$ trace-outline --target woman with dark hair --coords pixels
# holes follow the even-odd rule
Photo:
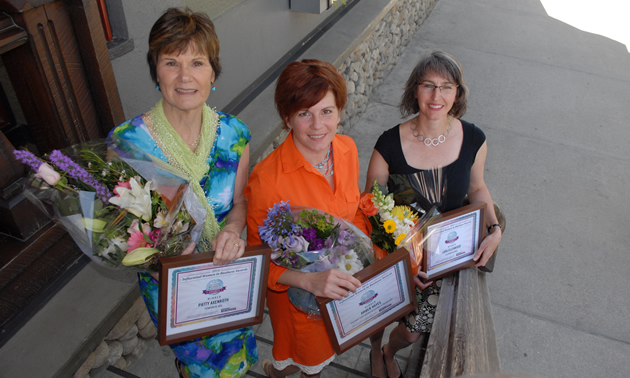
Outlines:
[[[474,258],[477,266],[484,266],[498,247],[502,233],[494,209],[493,202],[484,180],[484,171],[487,149],[485,134],[474,125],[460,119],[466,111],[468,90],[460,64],[451,55],[441,52],[434,52],[428,57],[420,61],[409,77],[400,105],[402,117],[418,114],[411,119],[384,132],[377,141],[368,169],[366,191],[370,189],[375,178],[380,185],[388,185],[390,174],[413,174],[441,167],[447,183],[445,193],[439,211],[445,212],[462,207],[466,194],[472,202],[480,201],[486,203],[486,220],[489,235],[483,240]],[[421,331],[429,333],[440,287],[430,282],[424,283],[416,275],[415,279],[419,308],[406,316],[390,334],[389,342],[381,349],[381,333],[371,337],[373,375],[379,377],[400,377],[401,372],[394,358],[396,352],[418,340]]]
[[[278,112],[286,128],[291,130],[285,141],[253,169],[245,192],[248,202],[247,229],[247,240],[250,245],[261,244],[258,227],[263,225],[268,209],[281,201],[290,201],[290,205],[316,208],[345,219],[365,230],[365,225],[358,208],[360,192],[358,187],[359,165],[357,148],[350,137],[336,134],[341,112],[346,102],[346,88],[345,81],[339,72],[329,63],[313,60],[290,63],[279,76],[275,93],[275,101]],[[263,362],[263,369],[270,377],[283,377],[301,371],[302,376],[319,377],[321,370],[333,360],[335,355],[323,322],[314,320],[291,304],[287,293],[288,287],[297,287],[319,296],[341,299],[361,284],[353,276],[335,269],[314,273],[307,273],[286,269],[271,263],[268,282],[267,305],[274,333],[273,362],[267,360]]]
[[[221,71],[219,60],[219,42],[212,22],[205,14],[172,8],[166,11],[154,24],[149,37],[149,51],[147,55],[151,76],[162,96],[153,109],[118,126],[109,135],[131,142],[150,154],[170,164],[189,176],[193,190],[207,214],[201,239],[196,247],[199,251],[214,250],[214,264],[225,264],[242,256],[246,242],[239,237],[245,226],[247,206],[244,191],[247,180],[250,133],[246,125],[233,116],[210,109],[206,102]],[[247,327],[170,345],[177,357],[176,362],[180,375],[194,377],[241,377],[259,359],[252,327]],[[158,284],[156,278],[146,273],[139,273],[140,288],[153,322],[157,324]],[[196,248],[191,244],[184,253],[190,253]]]

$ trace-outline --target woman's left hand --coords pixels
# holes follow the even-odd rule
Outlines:
[[[240,235],[233,231],[229,230],[226,226],[214,239],[211,244],[212,248],[214,251],[213,263],[217,265],[224,265],[239,258],[243,255],[246,242],[240,238]]]
[[[433,281],[428,280],[428,276],[425,272],[419,271],[418,274],[413,277],[416,287],[420,289],[420,290],[424,290],[433,284]]]
[[[486,237],[482,242],[477,252],[474,257],[474,261],[477,261],[476,266],[478,267],[485,266],[488,261],[492,256],[496,250],[501,240],[502,230],[498,227],[494,227],[492,233],[486,236]]]

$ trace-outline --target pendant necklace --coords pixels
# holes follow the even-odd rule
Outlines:
[[[452,127],[452,123],[453,117],[448,117],[449,120],[446,131],[442,134],[435,138],[425,138],[425,136],[418,131],[419,126],[419,115],[417,124],[415,120],[411,121],[411,127],[412,133],[419,141],[424,143],[426,147],[427,146],[437,146],[442,143],[445,142],[446,138],[450,132]]]

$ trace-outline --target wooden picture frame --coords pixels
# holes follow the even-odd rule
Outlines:
[[[485,221],[486,204],[482,202],[477,202],[443,214],[438,219],[427,226],[427,236],[421,245],[414,244],[413,238],[411,242],[413,250],[422,248],[422,271],[426,273],[431,281],[441,278],[456,271],[470,267],[476,263],[473,258],[486,234]]]
[[[342,300],[333,300],[329,298],[317,297],[319,308],[334,350],[337,354],[341,354],[354,346],[366,338],[381,330],[416,308],[417,303],[409,252],[406,248],[402,248],[358,272],[354,276],[362,282],[362,286]]]
[[[218,266],[213,264],[213,252],[208,252],[160,259],[161,264],[159,286],[158,325],[158,340],[161,346],[261,323],[263,318],[271,249],[266,245],[246,246],[243,256],[229,264]]]

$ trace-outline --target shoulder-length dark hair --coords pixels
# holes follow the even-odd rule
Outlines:
[[[152,79],[157,85],[157,74],[156,69],[159,56],[163,54],[179,54],[184,52],[189,48],[193,48],[207,55],[215,75],[215,80],[219,77],[221,70],[219,59],[219,41],[213,23],[205,13],[193,12],[187,8],[183,10],[176,8],[170,8],[154,23],[149,36],[149,50],[147,54],[147,61],[149,65]]]
[[[432,73],[439,75],[458,85],[455,102],[448,114],[455,118],[461,118],[465,113],[467,109],[467,96],[469,91],[464,79],[464,74],[460,64],[454,57],[449,54],[439,51],[435,51],[428,57],[421,60],[415,67],[406,83],[405,90],[402,96],[399,108],[403,118],[419,112],[418,100],[416,96],[418,84],[422,81],[427,74]]]
[[[335,98],[335,103],[340,113],[346,104],[347,96],[347,90],[345,81],[343,77],[331,63],[306,59],[299,62],[294,62],[290,64],[283,70],[278,79],[275,92],[275,102],[277,110],[281,118],[285,123],[284,127],[287,127],[286,122],[299,111],[310,107],[316,104],[325,97],[328,91],[332,91]]]

